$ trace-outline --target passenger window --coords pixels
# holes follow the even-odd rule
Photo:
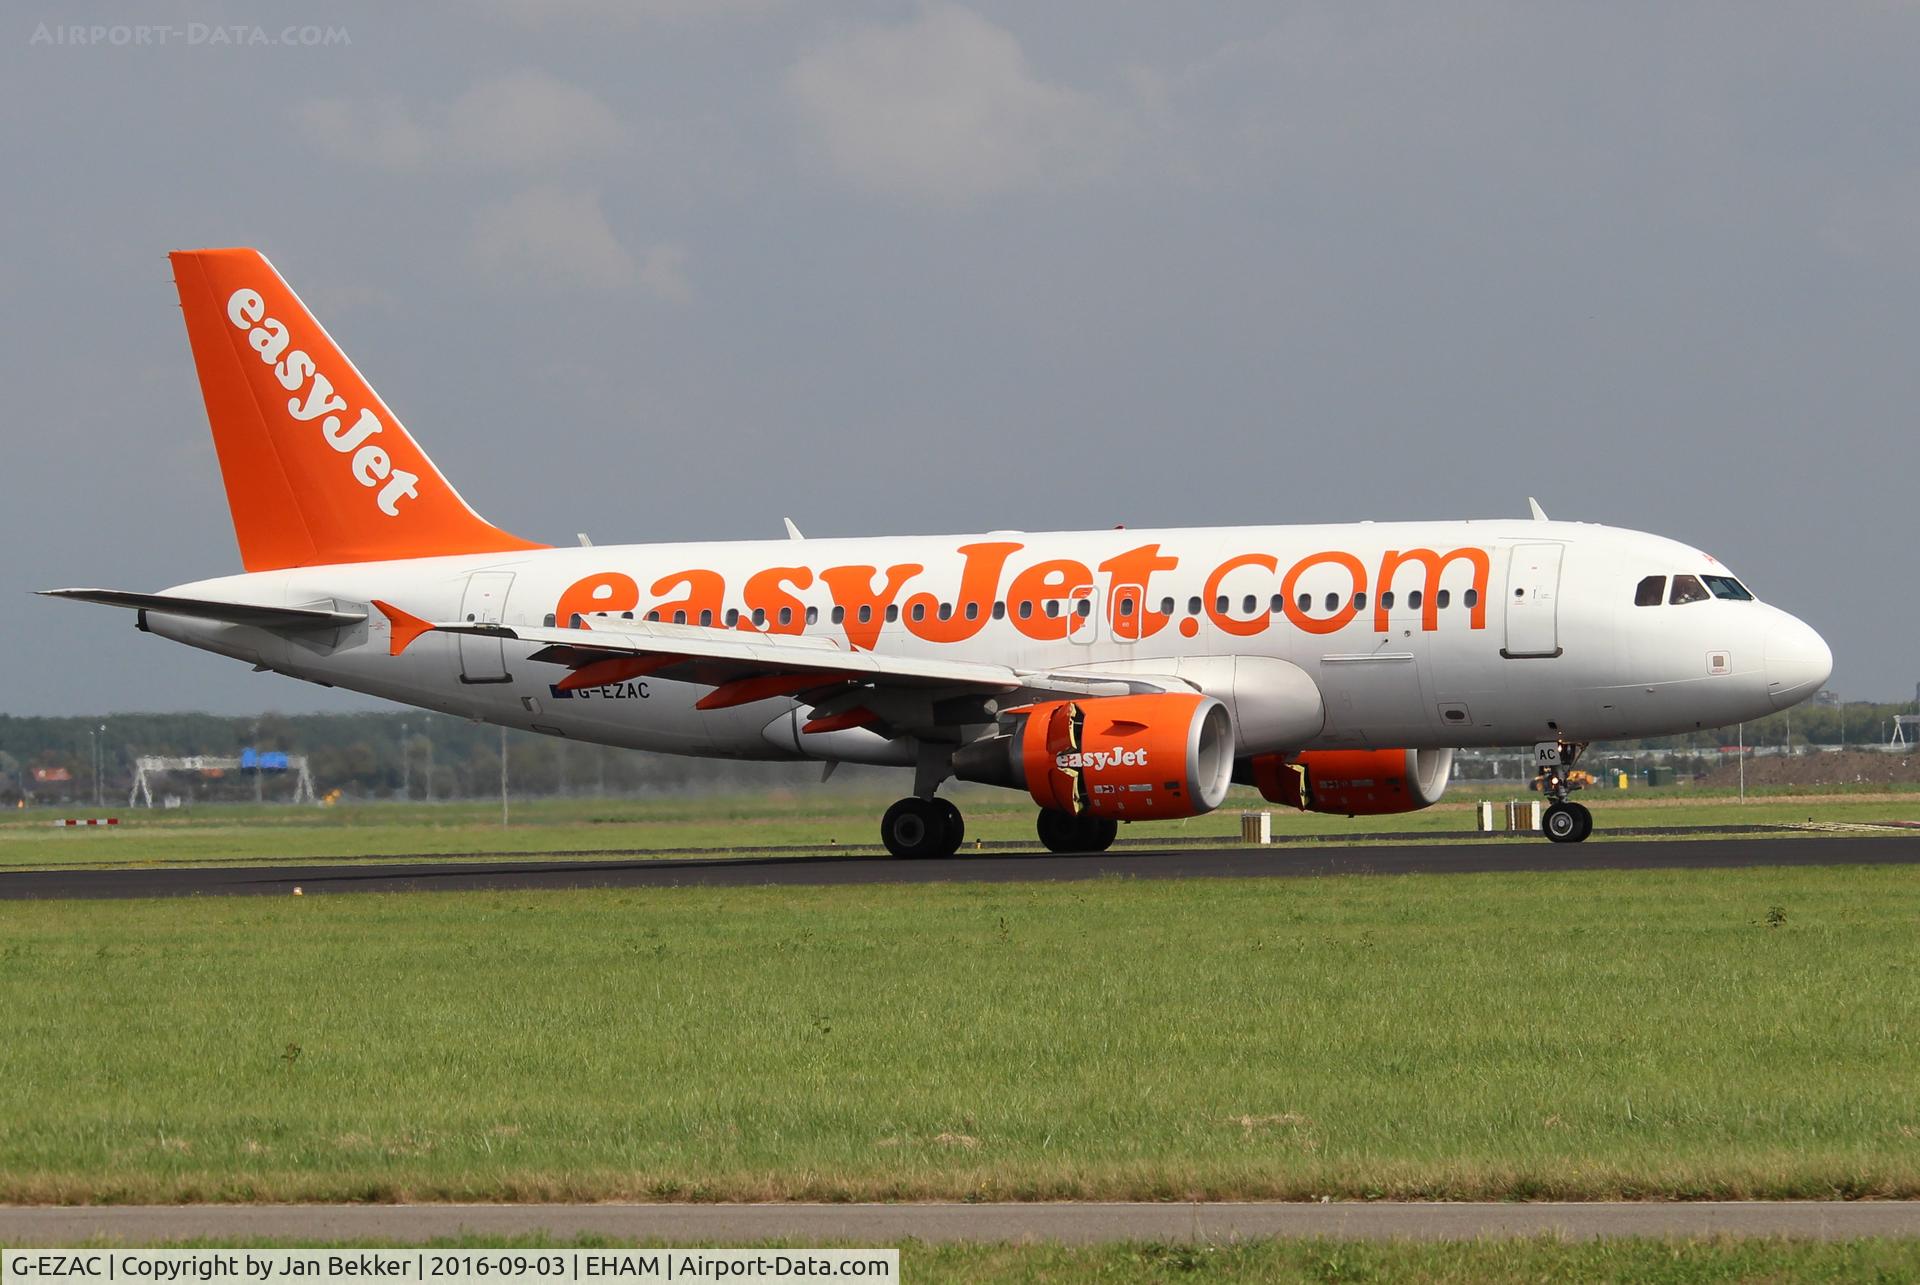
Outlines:
[[[1119,605],[1119,613],[1121,617],[1128,618],[1132,616],[1134,612],[1135,604],[1131,596],[1121,598]]]
[[[1353,604],[1356,611],[1365,610],[1367,603],[1367,595],[1363,592],[1355,594],[1353,598]]]
[[[622,618],[629,621],[634,619],[634,614],[631,610],[622,612]]]
[[[723,618],[725,626],[729,628],[733,628],[737,626],[739,618],[739,613],[738,609],[728,609]]]
[[[1251,616],[1258,608],[1258,601],[1256,596],[1252,595],[1247,595],[1244,600],[1242,612]]]
[[[1057,618],[1060,613],[1060,603],[1056,600],[1048,600],[1045,604],[1044,609],[1047,616],[1051,618]]]
[[[1160,607],[1160,614],[1167,616],[1172,616],[1175,612],[1176,605],[1175,600],[1171,597],[1166,597],[1162,599]]]
[[[832,608],[831,615],[831,621],[835,624],[843,624],[845,620],[845,610],[844,606],[836,605]]]
[[[1704,582],[1715,597],[1728,600],[1741,601],[1753,601],[1753,596],[1740,582],[1729,576],[1702,576]]]
[[[943,602],[939,604],[937,615],[939,619],[943,621],[950,619],[952,614],[952,607],[950,603]]]
[[[1079,616],[1084,619],[1090,617],[1091,611],[1091,600],[1086,598],[1078,599],[1076,611]]]
[[[713,621],[713,613],[711,609],[705,609],[700,613],[699,622],[702,626],[711,626]]]
[[[1697,578],[1692,575],[1677,575],[1673,578],[1669,601],[1670,605],[1679,605],[1706,600],[1710,595]]]
[[[1018,613],[1021,619],[1031,619],[1033,604],[1031,600],[1025,600],[1019,603]]]
[[[648,621],[657,622],[661,621],[661,615],[658,610],[648,611],[646,618]]]
[[[977,620],[979,616],[979,602],[969,601],[965,607],[965,618],[968,620]]]
[[[1476,607],[1479,599],[1478,590],[1469,588],[1463,595],[1463,605],[1470,609]]]
[[[757,627],[765,627],[767,619],[765,610],[761,608],[755,608],[752,613],[752,622]]]
[[[1450,605],[1450,591],[1443,589],[1437,591],[1435,599],[1437,608],[1444,609]]]
[[[1665,597],[1666,579],[1665,575],[1651,575],[1642,579],[1637,586],[1635,597],[1635,606],[1659,606]]]
[[[1420,610],[1423,600],[1423,593],[1419,590],[1414,590],[1409,593],[1407,597],[1407,606],[1409,610]]]
[[[996,600],[993,605],[992,610],[992,618],[996,620],[1004,619],[1006,613],[1004,601]]]
[[[914,603],[911,609],[911,618],[916,621],[924,620],[925,616],[925,607],[924,603]]]
[[[1271,600],[1271,610],[1272,614],[1281,614],[1284,609],[1284,599],[1280,594],[1274,594]]]
[[[899,620],[899,608],[897,604],[890,604],[886,609],[886,621],[893,624]]]
[[[1389,590],[1383,592],[1379,598],[1379,604],[1382,609],[1390,611],[1395,607],[1395,595],[1394,591]]]
[[[808,606],[805,612],[805,623],[810,626],[817,624],[818,618],[818,607]]]
[[[1297,604],[1299,611],[1303,613],[1310,612],[1312,604],[1312,599],[1310,594],[1304,593],[1298,595]]]
[[[1327,593],[1325,601],[1326,610],[1331,613],[1339,610],[1340,600],[1338,593]]]
[[[687,623],[687,613],[683,610],[676,610],[673,619],[673,623],[683,625]]]
[[[858,618],[860,623],[871,623],[872,619],[872,608],[870,604],[864,604],[859,607]]]
[[[1187,614],[1191,616],[1197,616],[1201,610],[1201,599],[1196,596],[1189,599],[1187,609]]]
[[[791,625],[793,616],[792,607],[784,606],[780,609],[779,618],[780,625]]]

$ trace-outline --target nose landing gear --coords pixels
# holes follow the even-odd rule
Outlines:
[[[1553,800],[1543,815],[1542,826],[1549,841],[1556,843],[1580,843],[1592,833],[1594,823],[1590,810],[1583,805],[1568,800],[1573,787],[1567,775],[1587,745],[1556,741],[1537,743],[1536,762],[1540,772],[1542,792]]]

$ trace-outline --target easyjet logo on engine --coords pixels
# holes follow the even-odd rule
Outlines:
[[[267,316],[264,298],[253,289],[241,288],[228,297],[226,312],[231,325],[247,334],[248,344],[262,363],[270,367],[281,388],[296,395],[286,401],[286,413],[300,425],[320,420],[319,431],[329,448],[349,458],[344,465],[358,484],[368,489],[379,488],[375,501],[378,511],[389,517],[397,517],[400,500],[417,496],[418,475],[395,467],[386,448],[370,440],[382,433],[384,426],[372,409],[363,407],[346,427],[347,401],[336,393],[332,382],[305,350],[293,347],[289,328],[277,318]]]
[[[1106,751],[1062,751],[1056,754],[1055,762],[1057,767],[1068,770],[1076,769],[1098,771],[1108,767],[1136,766],[1143,767],[1149,762],[1146,749],[1132,750],[1123,749]]]

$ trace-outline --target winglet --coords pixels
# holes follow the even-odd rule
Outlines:
[[[1535,498],[1530,496],[1528,500],[1532,519],[1536,521],[1549,521],[1548,516]]]
[[[433,625],[384,601],[375,599],[372,604],[388,618],[391,626],[390,655],[397,656],[403,653],[418,637],[433,630]]]
[[[796,541],[804,540],[804,536],[789,516],[783,519],[789,539]]]

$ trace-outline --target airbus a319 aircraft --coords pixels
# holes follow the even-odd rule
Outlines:
[[[245,570],[153,593],[65,588],[51,595],[136,609],[139,629],[297,678],[547,735],[676,754],[892,765],[913,770],[913,791],[885,812],[880,837],[896,858],[953,855],[964,840],[963,816],[936,791],[951,778],[1024,790],[1038,806],[1038,838],[1056,853],[1104,850],[1121,823],[1190,817],[1219,807],[1235,780],[1291,807],[1353,816],[1416,810],[1442,798],[1456,747],[1532,745],[1550,803],[1542,827],[1556,843],[1586,839],[1592,814],[1571,798],[1567,771],[1590,740],[1683,733],[1758,718],[1811,696],[1831,673],[1830,649],[1809,625],[1763,602],[1712,556],[1667,538],[1604,526],[1534,519],[819,539],[699,543],[552,548],[494,527],[469,507],[263,255],[241,247],[173,253],[172,265]]]

